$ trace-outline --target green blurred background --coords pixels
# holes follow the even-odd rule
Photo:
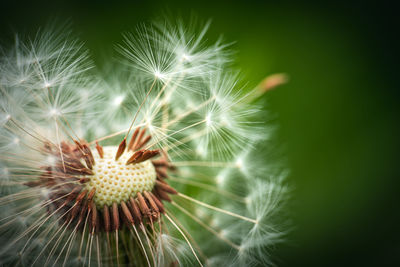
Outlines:
[[[286,243],[274,248],[275,261],[278,266],[367,266],[400,265],[400,253],[399,166],[399,141],[400,131],[398,117],[399,88],[397,82],[398,63],[394,52],[398,47],[395,8],[388,6],[382,1],[377,3],[361,1],[346,2],[306,1],[241,1],[125,1],[57,1],[1,2],[1,41],[7,43],[15,31],[31,32],[55,18],[62,21],[70,18],[75,32],[85,41],[98,65],[111,53],[114,44],[121,41],[121,33],[134,28],[138,23],[152,20],[166,14],[188,18],[192,13],[204,20],[211,18],[213,22],[208,37],[213,40],[222,32],[227,42],[236,41],[232,47],[237,50],[235,66],[242,69],[253,86],[267,75],[278,72],[287,72],[291,78],[290,83],[270,93],[269,108],[278,114],[280,142],[286,143],[291,170],[290,182],[294,188],[290,210],[293,228]]]

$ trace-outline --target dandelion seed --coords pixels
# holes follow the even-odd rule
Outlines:
[[[0,232],[1,236],[0,265],[78,265],[119,266],[124,265],[147,266],[189,266],[218,265],[269,264],[268,247],[282,240],[283,232],[279,224],[280,213],[286,194],[284,165],[262,162],[264,149],[266,128],[256,119],[260,111],[251,101],[254,96],[243,93],[238,81],[238,75],[228,69],[229,53],[220,40],[209,46],[204,39],[209,23],[202,28],[164,23],[140,27],[136,33],[126,35],[125,44],[120,46],[125,67],[111,66],[113,74],[103,78],[90,73],[91,66],[87,53],[78,41],[70,40],[69,31],[50,29],[42,31],[33,40],[23,41],[19,38],[12,50],[1,55],[0,102]]]

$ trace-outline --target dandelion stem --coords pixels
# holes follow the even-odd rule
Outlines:
[[[116,248],[117,265],[118,267],[120,266],[119,253],[119,248],[118,244],[119,246],[118,242],[119,244],[118,235],[118,229],[116,229],[115,232]]]
[[[66,220],[58,229],[53,235],[50,239],[51,240],[45,240],[47,241],[46,245],[42,248],[40,252],[33,262],[32,265],[33,267],[37,261],[44,252],[46,249],[54,239],[54,238],[58,236],[58,234],[63,228],[67,222]],[[52,228],[54,226],[53,224]],[[20,253],[22,253],[21,251]]]
[[[111,138],[125,133],[129,130],[128,128],[123,130],[122,130],[111,134],[94,140],[88,143],[88,145],[92,145],[96,143],[96,142],[100,142]],[[143,124],[141,124],[136,127],[134,128],[136,128],[146,125],[142,123]]]
[[[47,266],[49,262],[49,261],[55,252],[56,250],[59,246],[61,241],[65,234],[67,229],[72,221],[70,220],[66,226],[64,226],[64,229],[57,240],[56,239],[56,243],[53,246],[48,256],[44,265],[45,266]]]
[[[149,267],[151,267],[151,265],[147,254],[145,248],[138,232],[135,226],[132,223],[132,226],[138,239],[140,244],[145,256],[147,262]]]
[[[27,134],[41,143],[43,143],[45,142],[38,137],[33,134],[21,126],[12,118],[9,119],[9,120],[14,123],[17,127]],[[37,134],[36,132],[32,131],[33,132],[36,134]]]
[[[169,180],[184,184],[190,185],[205,189],[211,191],[212,191],[230,198],[240,202],[245,202],[244,198],[227,191],[222,190],[212,185],[202,183],[195,181],[185,179],[181,179],[176,177],[169,176],[168,178]]]
[[[237,250],[240,250],[240,247],[228,239],[226,238],[209,226],[192,214],[182,207],[176,203],[175,202],[171,202],[171,204],[178,208],[180,210],[195,221],[200,225],[220,239]]]
[[[156,102],[160,97],[164,91],[167,87],[171,79],[171,76],[165,83],[162,87],[157,95],[153,101],[150,107],[150,108],[154,108],[153,107]],[[156,108],[157,113],[159,109],[160,108]]]
[[[206,122],[206,120],[201,120],[203,121],[200,121],[188,126],[181,129],[172,133],[171,134],[166,136],[154,143],[153,143],[144,149],[147,150],[158,143],[159,143],[164,140],[180,132],[184,131],[188,129],[196,126],[202,123]]]
[[[208,129],[204,129],[202,130],[197,132],[197,133],[190,135],[189,135],[182,139],[173,143],[169,146],[166,147],[165,150],[169,150],[177,147],[184,144],[189,142],[204,135],[208,133]]]
[[[235,168],[238,166],[234,163],[230,162],[215,162],[209,161],[211,162],[203,161],[180,161],[178,162],[173,162],[173,165],[176,166],[189,166],[208,167],[221,167],[225,168],[228,167]]]
[[[258,221],[241,215],[225,210],[218,208],[200,201],[183,194],[178,192],[177,196],[179,196],[186,199],[191,201],[195,203],[205,207],[222,213],[241,219],[245,221],[251,222],[257,225]]]
[[[165,216],[173,225],[180,233],[184,238],[188,244],[192,252],[199,264],[199,265],[203,267],[203,266],[197,255],[189,241],[186,236],[183,232],[176,224],[168,215],[169,214],[165,214]]]
[[[85,220],[85,223],[83,227],[82,234],[82,235],[79,248],[78,258],[79,262],[81,260],[81,256],[83,245],[85,234],[87,226],[89,216],[87,216]],[[89,233],[89,230],[88,231]]]
[[[113,266],[114,266],[112,258],[111,249],[111,244],[109,232],[106,232],[107,246],[107,253],[109,257],[110,265]]]
[[[142,222],[141,224],[141,228],[143,233],[144,233],[149,249],[150,252],[153,260],[154,266],[156,266],[155,258],[153,250],[151,246],[151,243],[148,236],[146,232],[146,230]]]
[[[72,238],[69,243],[65,258],[64,259],[62,267],[63,266],[64,267],[65,266],[70,253],[72,248],[73,243],[75,240],[76,235],[78,226],[80,225],[78,222],[73,232],[74,234]],[[86,219],[87,221],[88,216],[87,214]]]
[[[96,244],[97,256],[98,266],[101,266],[100,253],[99,239],[98,236],[99,236],[97,233],[96,238]]]
[[[51,218],[52,218],[54,214],[56,214],[59,210],[63,208],[63,206],[61,206],[58,208],[46,217],[46,214],[44,214],[32,225],[27,229],[16,239],[11,243],[14,244],[17,242],[26,235],[36,228],[36,230],[32,233],[30,237],[21,251],[22,252],[25,248],[32,238],[40,228],[43,224]],[[75,204],[61,216],[57,219],[59,220],[65,216],[68,212],[74,208],[76,204]],[[41,220],[44,219],[43,221]]]
[[[193,245],[196,249],[199,255],[203,260],[206,264],[204,265],[208,266],[208,259],[198,244],[193,237],[187,230],[172,213],[168,210],[166,210],[166,211],[171,218],[175,220],[175,222],[187,236],[189,240],[193,243]]]
[[[72,242],[75,236],[76,231],[79,225],[79,223],[77,223],[72,232],[65,243],[61,250],[61,252],[59,252],[57,257],[53,264],[54,267],[61,256],[65,248],[68,244],[69,242],[73,243]],[[67,249],[67,253],[65,257],[65,259],[63,264],[64,266],[67,259],[69,249]]]
[[[215,96],[213,96],[199,105],[191,109],[190,109],[183,113],[177,116],[166,124],[166,127],[168,127],[178,122],[182,119],[196,111],[200,109],[212,101],[217,97]]]
[[[89,235],[90,237],[89,253],[88,260],[88,266],[90,267],[91,265],[91,261],[92,249],[93,239],[94,235],[90,233]]]
[[[64,159],[63,152],[61,147],[61,143],[59,135],[58,123],[57,122],[55,118],[54,121],[55,119],[56,134],[57,138],[58,146],[60,153],[60,155],[63,167],[64,173],[66,173],[66,169]]]
[[[160,90],[159,92],[153,101],[150,107],[151,110],[154,106],[154,105],[161,96],[162,94],[166,89],[172,79],[172,77],[171,75]],[[166,94],[165,92],[163,99],[154,109],[153,114],[158,113],[161,107],[164,104],[166,96]],[[175,87],[170,90],[173,91],[174,91],[176,87],[175,85]],[[177,68],[180,66],[178,65],[175,67]]]
[[[138,115],[143,105],[147,99],[149,95],[154,87],[155,83],[156,83],[157,79],[154,79],[154,80],[151,86],[142,102],[135,114],[135,115],[127,132],[125,136],[125,140],[129,134],[129,133],[131,130],[135,121],[136,121]]]

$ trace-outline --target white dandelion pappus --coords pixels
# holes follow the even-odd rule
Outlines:
[[[284,179],[287,174],[283,164],[264,163],[261,149],[273,127],[264,127],[265,114],[254,103],[254,92],[244,93],[237,74],[229,70],[229,50],[219,41],[210,46],[204,39],[209,23],[203,29],[187,30],[180,23],[177,27],[168,22],[139,27],[135,34],[127,34],[124,45],[119,46],[124,65],[105,68],[105,80],[92,74],[89,58],[81,43],[70,39],[69,30],[44,29],[31,41],[17,40],[13,48],[2,54],[0,66],[0,174],[1,182],[0,213],[0,230],[1,236],[0,263],[35,266],[78,265],[119,266],[123,265],[150,266],[224,265],[233,266],[273,264],[267,251],[269,247],[281,241],[284,233],[280,224],[281,212],[287,193]]]

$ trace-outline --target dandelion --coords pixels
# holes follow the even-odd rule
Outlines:
[[[119,46],[122,64],[105,68],[104,75],[97,75],[83,45],[70,37],[68,28],[43,30],[32,40],[23,41],[17,37],[14,46],[1,55],[0,102],[0,232],[1,236],[0,265],[58,266],[75,265],[122,266],[213,266],[219,264],[234,266],[272,264],[268,248],[283,240],[281,208],[287,194],[285,179],[287,172],[279,160],[273,160],[271,134],[274,128],[264,126],[267,115],[255,104],[262,93],[259,89],[245,94],[237,73],[229,70],[229,50],[220,40],[210,45],[204,38],[208,27],[187,29],[180,24],[161,23],[140,26],[136,32],[125,35],[125,42]]]

